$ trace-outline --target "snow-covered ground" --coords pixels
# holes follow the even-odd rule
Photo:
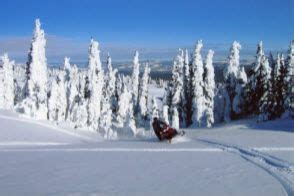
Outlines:
[[[288,195],[294,195],[294,121],[282,120],[259,124],[251,120],[238,121],[210,129],[187,130],[187,137],[175,139],[172,144],[157,141],[156,138],[133,138],[115,141],[104,141],[85,131],[77,131],[62,127],[57,128],[47,122],[33,121],[2,110],[0,116],[0,195]]]

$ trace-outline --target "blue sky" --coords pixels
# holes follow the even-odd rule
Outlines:
[[[240,41],[243,46],[244,58],[254,54],[255,46],[259,40],[263,40],[267,50],[280,51],[286,49],[290,40],[294,38],[294,0],[156,0],[106,0],[102,1],[96,0],[38,0],[1,0],[0,23],[0,52],[8,51],[12,57],[21,60],[25,59],[27,50],[32,31],[35,18],[40,18],[48,38],[47,54],[49,61],[59,61],[64,55],[71,56],[73,60],[79,61],[86,58],[89,39],[93,37],[98,40],[104,53],[109,50],[113,55],[114,60],[123,59],[131,59],[131,55],[135,49],[141,50],[143,58],[158,59],[171,59],[179,47],[192,48],[197,39],[202,39],[204,43],[204,51],[210,48],[214,49],[217,58],[225,60],[230,44],[235,40]]]

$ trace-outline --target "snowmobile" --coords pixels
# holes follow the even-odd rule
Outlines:
[[[171,140],[175,137],[179,135],[181,136],[185,135],[185,132],[183,131],[178,131],[174,128],[170,126],[166,123],[165,122],[158,119],[159,118],[154,118],[152,123],[153,129],[156,135],[160,141],[167,140],[171,143]]]

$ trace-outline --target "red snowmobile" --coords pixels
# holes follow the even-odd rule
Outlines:
[[[164,140],[168,140],[170,143],[172,139],[173,138],[178,135],[184,136],[183,135],[186,133],[183,131],[178,131],[174,128],[170,127],[169,125],[162,121],[157,118],[154,118],[152,123],[153,129],[156,135],[160,141]]]

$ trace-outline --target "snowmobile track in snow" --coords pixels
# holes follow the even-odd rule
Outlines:
[[[280,182],[284,189],[287,194],[287,195],[292,196],[294,195],[294,166],[293,164],[283,160],[267,154],[263,153],[260,152],[255,149],[246,149],[233,145],[223,143],[216,141],[209,140],[203,139],[198,139],[198,141],[218,147],[224,151],[231,153],[237,154],[238,155],[249,162],[264,170]]]

